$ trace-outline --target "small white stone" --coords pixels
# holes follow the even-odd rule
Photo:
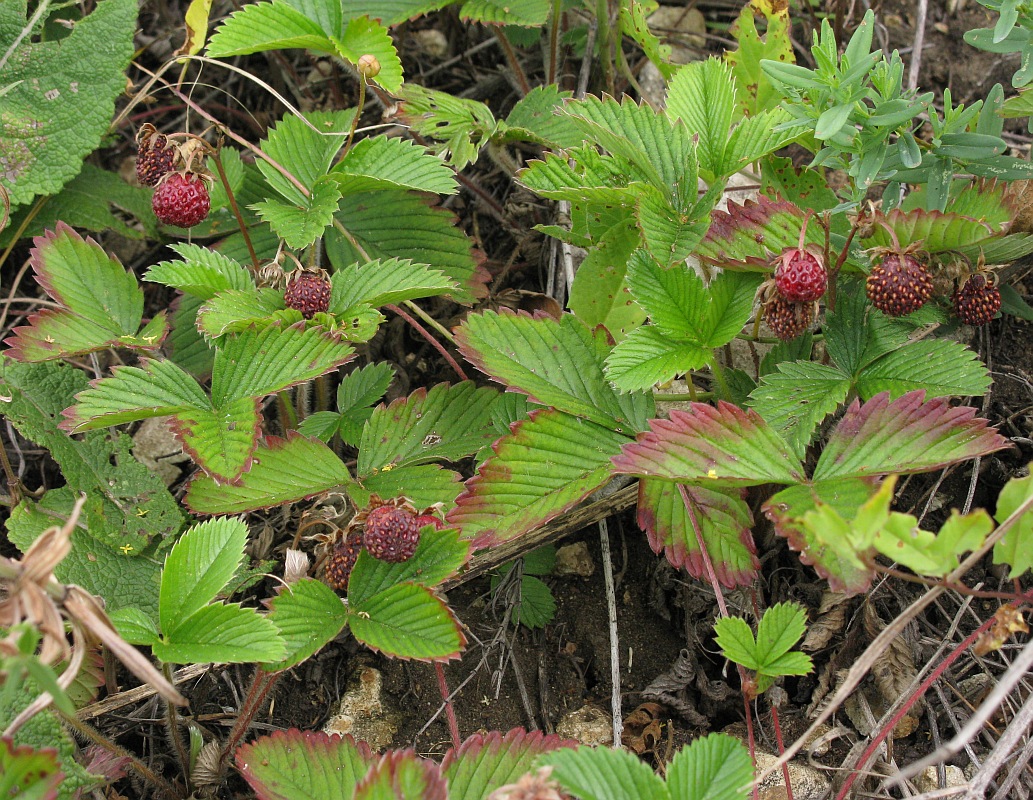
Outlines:
[[[369,666],[359,670],[349,683],[349,689],[341,699],[337,711],[324,726],[324,732],[331,734],[351,734],[355,740],[367,742],[373,751],[383,750],[390,745],[398,729],[397,713],[386,708],[382,698],[383,678],[379,671]]]
[[[937,770],[936,766],[930,766],[912,780],[916,789],[921,792],[931,792],[940,788],[937,775]],[[944,769],[945,773],[945,784],[943,788],[955,788],[967,786],[967,781],[965,775],[961,768],[954,765],[946,765]]]
[[[574,739],[586,746],[610,746],[613,742],[612,718],[601,709],[590,704],[586,705],[565,715],[556,726],[556,733],[562,737]]]
[[[582,542],[563,546],[557,549],[553,571],[555,576],[566,576],[573,575],[583,577],[588,577],[594,574],[595,568],[587,543]]]

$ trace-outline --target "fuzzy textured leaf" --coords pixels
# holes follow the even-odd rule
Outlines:
[[[287,648],[286,659],[262,666],[269,671],[278,671],[291,668],[316,653],[339,633],[347,621],[347,611],[340,598],[325,583],[309,578],[302,578],[284,589],[270,601],[270,613],[266,616],[277,628]]]
[[[969,407],[952,407],[944,397],[925,401],[924,391],[911,392],[891,401],[888,393],[880,393],[862,406],[858,400],[852,404],[828,441],[814,470],[814,481],[848,477],[859,477],[930,471],[960,461],[991,453],[1009,446],[1008,441],[988,427],[987,420],[975,417],[976,409]]]
[[[923,390],[931,397],[944,396],[983,396],[992,383],[989,371],[974,351],[958,342],[940,339],[924,339],[892,351],[863,369],[857,376],[857,389],[862,399],[868,399],[882,392],[889,392],[892,399],[912,391]]]
[[[671,796],[662,779],[643,761],[628,751],[603,747],[593,748],[580,748],[576,751],[563,749],[552,752],[539,759],[539,763],[554,766],[553,778],[565,789],[583,800],[621,800],[632,797],[642,800],[671,800]]]
[[[651,419],[649,432],[640,434],[636,442],[627,444],[613,462],[618,473],[697,483],[716,489],[756,485],[772,482],[793,483],[804,480],[801,464],[792,456],[786,443],[755,411],[742,409],[722,401],[716,408],[700,403],[692,403],[690,411],[672,410],[669,419]]]
[[[300,118],[294,115],[285,116],[267,133],[267,137],[262,143],[263,150],[273,159],[286,168],[310,192],[322,178],[325,183],[335,155],[343,146],[355,114],[354,109],[328,112],[311,112]],[[258,159],[255,164],[268,183],[290,203],[302,207],[311,205],[311,199],[280,172],[264,159]]]
[[[623,392],[632,392],[648,390],[655,384],[665,382],[677,376],[699,368],[708,363],[711,354],[709,349],[691,342],[679,341],[663,334],[657,327],[647,326],[634,330],[615,346],[605,362],[606,376],[615,388]]]
[[[455,174],[440,157],[428,152],[425,148],[405,139],[376,136],[358,141],[333,168],[330,174],[337,182],[342,194],[381,189],[407,189],[442,194],[455,194],[458,186]]]
[[[352,798],[356,785],[367,772],[374,758],[366,742],[355,742],[351,736],[331,736],[321,732],[303,731],[292,728],[261,737],[238,748],[234,757],[237,768],[260,800],[298,800],[302,798]]]
[[[721,491],[702,486],[684,487],[717,578],[725,587],[745,586],[754,580],[760,567],[752,535],[753,515],[737,490]],[[658,554],[662,552],[673,566],[683,568],[694,578],[706,580],[707,570],[695,533],[693,522],[677,484],[667,481],[644,478],[639,483],[637,519],[640,528],[645,531],[651,548]]]
[[[749,752],[740,740],[726,734],[713,733],[695,739],[676,753],[669,763],[667,771],[667,787],[672,797],[684,800],[746,800],[750,793],[748,788],[753,778],[753,766]]]
[[[259,436],[261,419],[259,398],[246,397],[228,403],[217,410],[187,410],[177,413],[170,422],[170,428],[182,443],[184,449],[205,472],[218,480],[236,482],[244,470],[248,469]]]
[[[456,500],[456,508],[447,515],[448,523],[459,526],[464,538],[472,540],[476,548],[515,538],[562,513],[607,481],[612,473],[610,460],[628,439],[594,423],[550,409],[534,412],[529,419],[515,424],[512,434],[501,439],[494,447],[495,453],[467,483],[465,492]]]
[[[222,485],[211,477],[198,475],[191,480],[185,500],[192,511],[199,514],[232,514],[272,507],[301,500],[352,482],[348,469],[330,448],[318,440],[292,434],[285,439],[271,436],[265,438],[254,451],[250,470],[241,476],[237,485]]]
[[[375,307],[400,303],[404,301],[453,293],[457,290],[456,284],[440,271],[423,264],[417,264],[405,259],[392,258],[365,263],[357,263],[337,268],[331,279],[332,289],[330,313],[343,314],[349,309],[362,303]]]
[[[230,289],[219,292],[205,302],[197,311],[196,326],[199,332],[210,339],[216,339],[228,333],[239,333],[253,327],[265,327],[278,319],[288,326],[300,319],[300,312],[286,311],[282,291],[274,289],[249,287],[245,289]],[[296,319],[289,319],[287,315],[296,313]]]
[[[326,177],[315,180],[310,196],[300,205],[269,199],[250,206],[290,248],[299,250],[309,246],[323,235],[324,230],[332,221],[341,197],[341,190],[333,179]]]
[[[239,290],[254,289],[254,284],[249,272],[236,261],[212,249],[189,243],[179,242],[168,246],[181,257],[182,261],[163,261],[151,266],[144,276],[145,280],[172,287],[206,301],[219,292],[231,289]]]

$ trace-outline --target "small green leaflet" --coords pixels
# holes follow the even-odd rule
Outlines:
[[[1033,511],[1028,508],[1022,513],[994,548],[994,563],[1005,563],[1011,565],[1010,578],[1017,579],[1033,566]],[[999,524],[1014,513],[1033,496],[1033,475],[1022,478],[1013,478],[1004,488],[999,496],[995,518]]]
[[[780,603],[765,610],[757,629],[756,639],[745,620],[735,617],[725,617],[715,621],[716,642],[727,658],[757,673],[757,692],[762,693],[773,683],[775,678],[785,675],[805,675],[814,668],[809,656],[790,649],[805,633],[806,611],[797,603]]]

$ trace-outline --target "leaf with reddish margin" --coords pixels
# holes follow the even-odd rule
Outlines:
[[[689,411],[671,410],[670,419],[650,420],[651,431],[639,435],[636,441],[625,445],[621,453],[613,459],[615,470],[620,473],[702,484],[710,488],[723,489],[772,483],[797,483],[805,480],[802,466],[784,440],[754,410],[744,410],[722,400],[716,408],[702,403],[691,403]]]
[[[388,587],[358,602],[349,602],[349,625],[356,639],[371,648],[390,656],[425,661],[446,661],[458,658],[466,643],[466,638],[451,608],[431,589],[413,582],[403,582]],[[363,550],[352,576],[353,580],[362,580],[357,574],[372,557]]]
[[[880,393],[862,405],[856,399],[832,433],[815,468],[813,477],[816,482],[840,478],[926,472],[1009,447],[1009,441],[988,427],[988,420],[975,417],[976,409],[964,406],[952,408],[948,398],[936,398],[925,402],[925,391],[914,391],[891,401],[888,392]]]
[[[184,450],[202,469],[205,473],[217,480],[237,484],[252,463],[260,432],[261,412],[261,398],[245,397],[229,403],[219,410],[192,410],[180,412],[172,417],[169,423],[170,430],[182,444]]]
[[[3,738],[0,742],[0,798],[16,797],[20,800],[55,800],[58,795],[58,788],[65,774],[60,770],[57,751],[49,748],[40,750],[28,745],[14,745],[9,739]]]
[[[448,784],[449,800],[481,800],[500,787],[514,782],[524,774],[530,771],[536,758],[543,753],[562,748],[577,748],[579,743],[553,734],[546,735],[539,731],[528,732],[521,728],[514,728],[504,734],[498,731],[474,735],[465,740],[458,749],[449,749],[441,764],[441,770]]]
[[[710,228],[703,240],[697,247],[696,254],[703,260],[726,269],[769,272],[771,258],[785,248],[797,246],[805,215],[803,210],[787,200],[774,200],[760,194],[756,200],[748,200],[741,204],[729,202],[726,211],[716,210],[712,212]],[[806,242],[824,246],[819,226],[813,225],[808,228]]]
[[[242,475],[237,485],[223,485],[208,476],[195,476],[191,481],[184,501],[194,514],[235,514],[299,501],[352,482],[348,468],[332,450],[321,441],[292,432],[286,439],[270,436],[260,442],[253,454],[250,470]]]
[[[447,786],[438,765],[431,761],[417,757],[412,750],[388,750],[371,769],[356,789],[354,800],[446,800],[448,796]]]
[[[923,251],[929,253],[954,251],[978,241],[999,235],[1003,231],[994,229],[991,225],[978,219],[957,214],[917,208],[906,211],[898,208],[880,216],[879,220],[886,223],[894,232],[900,245],[905,246],[919,241]],[[889,247],[893,244],[889,231],[880,224],[875,224],[871,236],[860,243],[867,249],[874,246]]]
[[[751,532],[754,516],[736,489],[721,491],[702,486],[689,486],[685,488],[716,575],[721,584],[729,588],[747,585],[756,578],[760,566]],[[644,479],[639,482],[639,494],[637,520],[655,553],[662,553],[673,566],[683,568],[694,578],[706,580],[707,573],[692,523],[678,484],[664,480]]]
[[[143,294],[134,274],[109,255],[91,238],[85,239],[64,222],[58,222],[55,229],[34,238],[30,259],[37,282],[60,307],[30,315],[29,325],[16,328],[14,336],[6,340],[11,358],[23,361],[42,361],[91,352],[116,345],[143,350],[153,350],[159,346],[167,331],[165,317],[160,313],[142,332]]]
[[[827,579],[832,590],[853,594],[865,591],[871,582],[872,570],[868,561],[870,547],[860,553],[851,540],[850,520],[858,514],[858,510],[875,494],[875,479],[846,478],[807,485],[792,486],[777,493],[763,505],[763,512],[774,525],[777,534],[787,539],[789,546],[799,553],[801,562],[813,566],[820,576]]]
[[[471,539],[476,549],[516,538],[566,511],[607,481],[612,475],[611,459],[629,439],[600,425],[553,409],[534,411],[528,419],[515,423],[510,434],[499,440],[494,446],[495,453],[466,484],[466,490],[456,499],[456,506],[445,516],[449,524],[460,527],[463,538]]]
[[[237,749],[235,756],[236,767],[260,800],[312,800],[316,798],[352,798],[359,781],[365,776],[373,759],[369,746],[364,742],[357,742],[350,736],[331,736],[321,732],[305,732],[293,728],[261,737]]]

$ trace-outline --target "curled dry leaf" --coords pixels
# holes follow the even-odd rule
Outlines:
[[[994,616],[994,620],[990,629],[979,637],[973,648],[976,655],[983,656],[1002,647],[1005,642],[1015,633],[1029,633],[1029,628],[1020,612],[1011,604],[1007,604],[998,609]]]

